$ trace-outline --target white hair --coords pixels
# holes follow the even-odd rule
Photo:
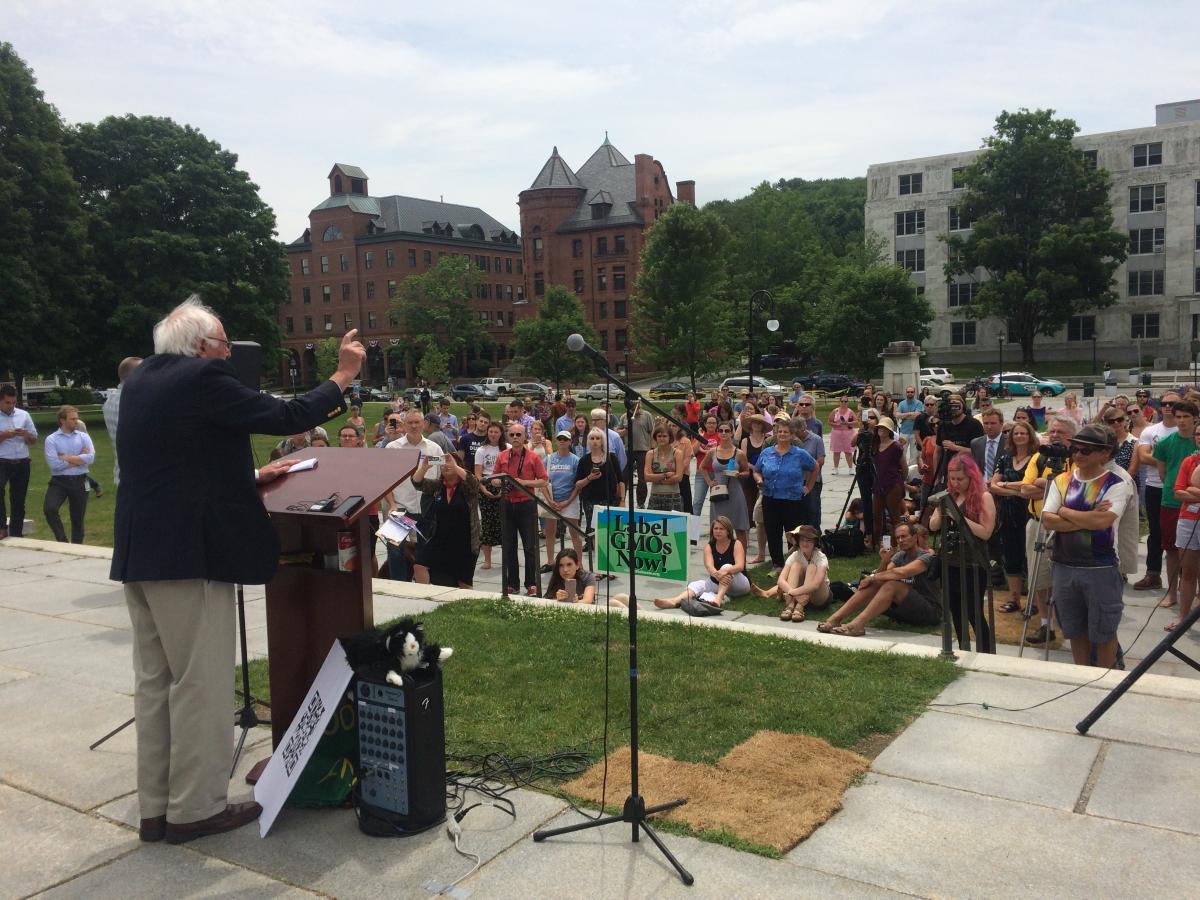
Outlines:
[[[153,330],[154,352],[194,357],[199,355],[202,341],[208,338],[220,324],[220,320],[212,309],[203,304],[198,294],[192,294],[159,321]]]
[[[1051,423],[1058,423],[1071,437],[1075,436],[1079,429],[1079,424],[1071,417],[1067,415],[1053,415],[1050,420]]]

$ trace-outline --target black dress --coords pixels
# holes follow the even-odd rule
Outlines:
[[[445,486],[437,493],[425,519],[433,523],[433,533],[429,540],[419,543],[415,557],[417,563],[429,569],[431,583],[457,588],[460,584],[472,585],[478,551],[472,549],[473,537],[478,540],[478,533],[472,534],[472,517],[474,512],[469,501],[466,482],[459,484],[448,501]]]

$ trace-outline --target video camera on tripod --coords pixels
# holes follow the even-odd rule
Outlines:
[[[1049,469],[1057,475],[1065,470],[1066,464],[1070,462],[1071,454],[1069,447],[1065,444],[1060,442],[1055,442],[1038,447],[1038,452],[1042,460],[1046,462]]]

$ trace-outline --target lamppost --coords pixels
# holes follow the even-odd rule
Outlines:
[[[1091,339],[1093,346],[1093,375],[1100,373],[1097,367],[1097,335],[1094,328],[1091,335]]]
[[[1000,360],[998,378],[999,376],[998,397],[1004,397],[1004,355],[1005,334],[998,334],[999,354]]]
[[[779,322],[774,316],[774,298],[770,291],[760,288],[751,294],[748,304],[748,370],[749,378],[748,387],[752,395],[756,389],[754,379],[756,372],[756,362],[753,349],[753,338],[754,316],[756,305],[765,299],[769,302],[771,315],[766,324],[768,331],[773,333],[779,329]]]

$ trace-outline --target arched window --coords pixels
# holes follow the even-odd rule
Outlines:
[[[343,235],[339,228],[335,225],[328,226],[323,235],[323,241],[332,241],[341,239]]]

